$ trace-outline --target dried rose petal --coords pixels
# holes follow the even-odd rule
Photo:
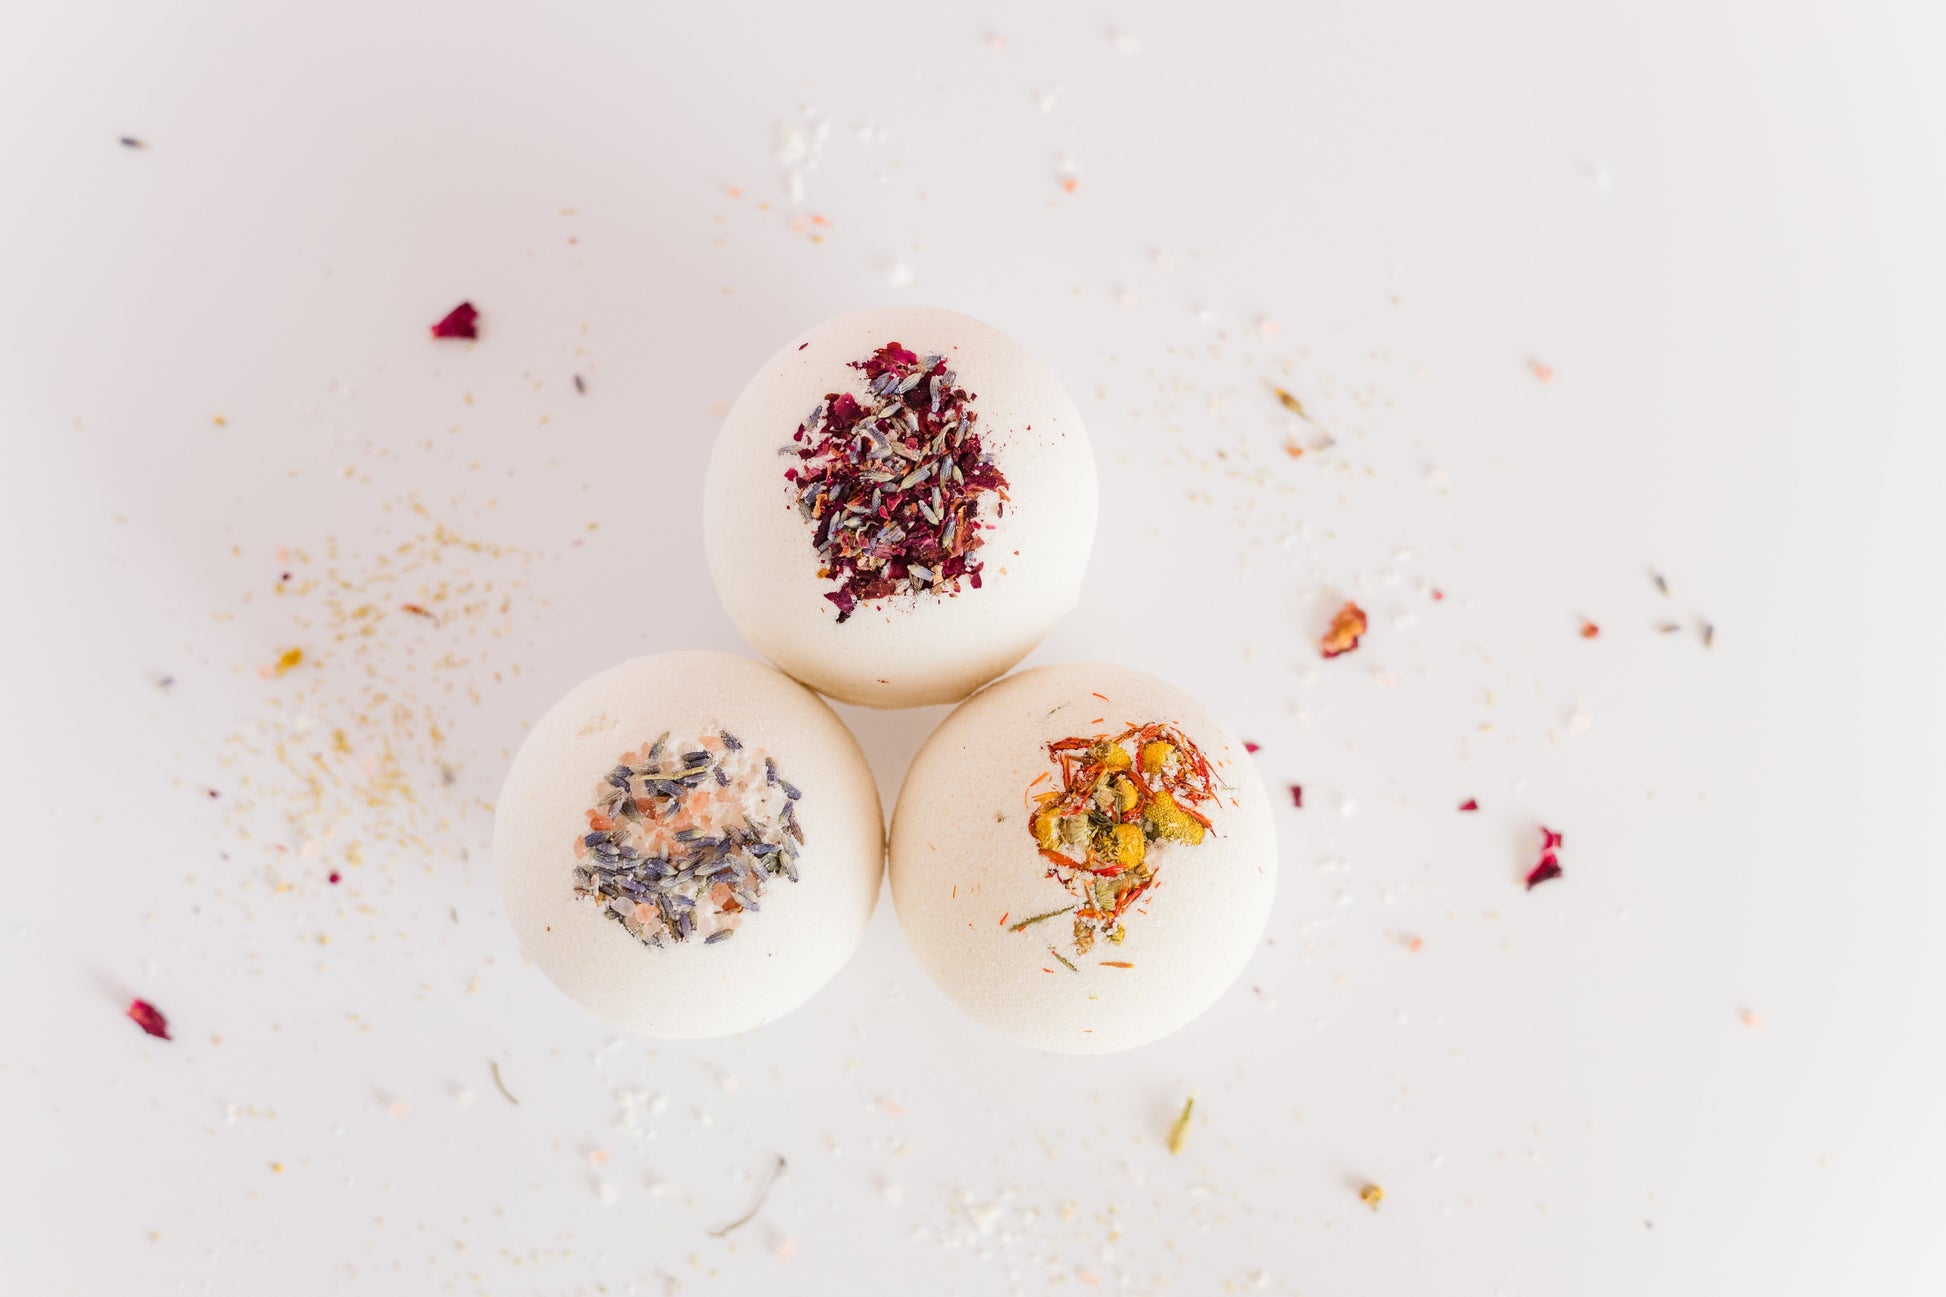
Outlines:
[[[469,302],[462,302],[431,327],[432,336],[437,339],[477,339],[477,322],[480,312]]]
[[[168,1040],[172,1039],[165,1016],[151,1004],[144,1000],[138,998],[132,1000],[126,1010],[126,1015],[150,1036]]]
[[[1477,799],[1469,799],[1459,805],[1458,810],[1462,812],[1476,812],[1480,809]]]
[[[1563,872],[1557,856],[1550,852],[1544,854],[1540,860],[1526,876],[1525,881],[1526,887],[1529,891],[1541,883],[1563,876]]]
[[[1301,785],[1295,784],[1290,784],[1289,789],[1294,807],[1301,809],[1303,808],[1303,790]]]
[[[1356,649],[1368,626],[1367,614],[1357,605],[1349,601],[1334,615],[1329,629],[1321,642],[1322,656],[1329,659]]]
[[[1247,753],[1254,754],[1260,750],[1260,745],[1254,742],[1249,741],[1245,741],[1244,746]]]
[[[1543,843],[1540,858],[1526,876],[1525,883],[1528,891],[1541,883],[1563,876],[1563,872],[1557,853],[1564,843],[1563,835],[1542,825]]]

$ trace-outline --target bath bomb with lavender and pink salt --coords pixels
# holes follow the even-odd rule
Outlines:
[[[730,411],[714,447],[705,488],[704,537],[709,566],[728,614],[751,643],[783,670],[835,699],[884,708],[956,702],[1024,657],[1078,598],[1097,526],[1097,483],[1092,451],[1078,412],[1050,370],[1012,339],[971,318],[943,310],[903,306],[864,311],[827,322],[792,340],[761,366]]]
[[[882,876],[883,822],[875,782],[854,738],[832,710],[808,688],[755,661],[713,652],[675,652],[629,660],[576,686],[535,725],[512,764],[496,808],[493,851],[506,912],[526,954],[569,996],[611,1023],[663,1037],[716,1037],[763,1025],[797,1006],[827,982],[851,956],[874,908]]]
[[[1104,1052],[1146,1043],[1179,1029],[1211,1006],[1238,975],[1262,938],[1275,891],[1278,849],[1266,790],[1243,743],[1203,705],[1181,691],[1139,671],[1104,665],[1059,665],[1028,670],[987,687],[948,716],[916,757],[901,789],[890,838],[890,878],[900,924],[918,960],[939,987],[973,1017],[1020,1043],[1066,1054]]]

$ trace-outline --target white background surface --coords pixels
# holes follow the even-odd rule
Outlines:
[[[1939,1287],[1939,901],[1941,438],[1942,18],[1910,5],[856,7],[12,4],[0,18],[0,319],[8,830],[0,950],[0,1285],[15,1293],[1217,1292],[1510,1294],[1921,1291]],[[1232,995],[1180,1036],[1113,1059],[1054,1059],[1012,1049],[961,1019],[919,975],[884,905],[857,960],[797,1016],[749,1038],[671,1048],[612,1038],[525,966],[495,908],[484,809],[524,725],[581,676],[640,650],[737,646],[698,561],[639,573],[643,544],[691,529],[715,414],[778,341],[819,318],[883,300],[926,300],[990,319],[1048,359],[1091,421],[1105,509],[1089,596],[1032,660],[1123,659],[1193,688],[1259,744],[1266,778],[1307,789],[1282,819],[1284,883],[1269,935]],[[445,735],[452,785],[408,752],[425,850],[371,850],[332,888],[324,867],[365,825],[356,809],[315,857],[281,812],[279,768],[236,736],[321,748],[334,694],[385,677]],[[507,604],[438,626],[396,613],[363,665],[319,641],[315,605],[273,595],[282,570],[360,576],[425,527],[404,501],[504,554],[462,556]],[[936,712],[851,715],[890,796]],[[1347,594],[1374,614],[1365,648],[1324,664],[1311,646]],[[1523,893],[1539,822],[1566,832],[1565,879]],[[830,124],[794,204],[779,131]],[[485,313],[478,344],[431,343],[425,327],[464,297]],[[790,1167],[753,1223],[716,1240],[781,1153]],[[150,1041],[120,1015],[130,993],[169,1013],[176,1041]],[[256,668],[310,636],[308,672],[264,681]],[[1180,1156],[1165,1151],[1168,1122],[1191,1090],[1198,1115]],[[435,674],[436,635],[471,628],[461,662]],[[1281,412],[1269,384],[1299,393],[1316,426]]]

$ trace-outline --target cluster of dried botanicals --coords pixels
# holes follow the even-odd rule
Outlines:
[[[1200,844],[1212,823],[1197,807],[1217,799],[1217,782],[1202,752],[1172,724],[1153,722],[1132,726],[1119,734],[1067,738],[1047,744],[1049,756],[1060,768],[1059,785],[1037,794],[1032,790],[1050,778],[1045,772],[1028,789],[1034,808],[1027,825],[1049,872],[1075,896],[1075,905],[1022,921],[1015,930],[1071,911],[1075,949],[1085,954],[1099,936],[1118,944],[1126,938],[1122,917],[1157,881],[1149,845],[1165,841]]]
[[[837,580],[838,588],[825,594],[844,623],[861,603],[909,593],[955,594],[962,580],[979,589],[983,565],[975,554],[983,543],[980,509],[985,496],[997,494],[1003,512],[1008,481],[982,446],[972,394],[959,387],[943,356],[921,356],[893,341],[851,366],[867,378],[868,405],[848,393],[828,393],[780,452],[799,461],[784,474],[796,487],[796,509],[814,528],[814,543],[822,561],[819,578]]]
[[[603,912],[649,946],[700,938],[710,944],[730,938],[744,913],[758,911],[765,883],[777,877],[798,881],[797,858],[805,836],[796,816],[801,792],[778,773],[775,762],[726,731],[677,750],[665,735],[640,749],[625,752],[598,786],[596,803],[587,810],[588,831],[574,840],[576,896],[598,903]]]

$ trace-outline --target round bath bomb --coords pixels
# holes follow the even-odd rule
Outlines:
[[[526,953],[568,995],[612,1023],[663,1037],[721,1036],[762,1025],[800,1004],[832,977],[852,954],[873,911],[883,870],[883,822],[874,780],[853,737],[829,707],[808,689],[756,661],[710,652],[676,652],[629,660],[578,685],[535,725],[513,763],[497,803],[493,850],[507,915]]]
[[[1035,668],[1000,681],[963,703],[930,737],[906,776],[894,816],[890,860],[892,891],[901,926],[921,965],[944,992],[975,1018],[1020,1043],[1067,1053],[1104,1052],[1142,1044],[1177,1030],[1208,1008],[1237,977],[1264,930],[1275,890],[1277,843],[1265,789],[1241,741],[1190,696],[1144,673],[1103,664]]]
[[[900,707],[957,701],[1019,661],[1077,601],[1097,523],[1097,482],[1092,452],[1078,412],[1050,371],[1012,340],[967,316],[930,308],[892,306],[844,316],[794,339],[768,360],[731,409],[715,445],[706,484],[705,537],[709,566],[728,614],[753,645],[788,673],[837,699],[871,706]]]

